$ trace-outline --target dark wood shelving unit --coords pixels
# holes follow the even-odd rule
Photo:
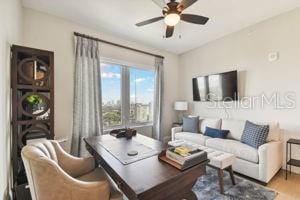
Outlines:
[[[11,77],[12,99],[12,156],[13,178],[13,198],[18,200],[21,199],[31,199],[25,170],[21,155],[22,148],[26,145],[29,140],[41,139],[43,138],[50,139],[54,139],[54,52],[13,45],[11,49]]]
[[[17,88],[20,90],[27,91],[31,91],[33,90],[32,86],[28,85],[17,85]],[[50,92],[51,90],[50,88],[46,87],[40,87],[36,86],[38,87],[34,87],[35,90],[39,92]]]
[[[288,176],[288,170],[291,175],[291,168],[292,166],[299,167],[300,167],[300,160],[294,159],[292,157],[292,145],[299,145],[300,147],[300,140],[298,139],[289,139],[286,144],[286,181]],[[288,168],[289,165],[289,170]]]

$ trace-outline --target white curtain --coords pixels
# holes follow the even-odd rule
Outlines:
[[[164,77],[163,70],[163,58],[157,57],[155,57],[155,87],[154,106],[154,119],[153,128],[153,137],[158,140],[163,141],[163,136],[161,133],[162,112],[163,92],[163,75]]]
[[[71,147],[71,153],[76,156],[84,156],[85,152],[86,152],[84,143],[83,138],[93,136],[101,135],[103,128],[102,124],[101,95],[101,71],[100,66],[99,43],[96,41],[77,36],[75,36],[75,68],[74,87],[73,124],[73,131]]]

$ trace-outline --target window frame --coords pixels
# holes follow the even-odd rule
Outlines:
[[[151,122],[131,123],[130,122],[130,73],[130,69],[137,69],[147,71],[155,72],[154,66],[150,66],[141,64],[137,64],[124,61],[120,60],[103,57],[101,57],[100,60],[100,64],[104,63],[105,64],[119,65],[121,67],[120,88],[120,93],[121,115],[121,125],[110,126],[108,127],[104,127],[104,131],[112,130],[114,129],[128,127],[136,127],[153,126],[153,118]],[[102,86],[102,77],[101,79],[101,88]],[[154,101],[155,95],[154,97],[153,95],[153,103]],[[101,71],[102,74],[102,68],[100,71]],[[102,110],[102,106],[101,104],[101,108]],[[103,113],[102,116],[103,118]]]

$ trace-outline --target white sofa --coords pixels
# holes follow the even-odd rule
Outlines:
[[[283,155],[283,144],[280,138],[280,128],[278,123],[270,124],[270,131],[266,143],[257,149],[240,142],[246,121],[241,120],[223,119],[205,118],[200,120],[199,127],[201,133],[182,132],[182,127],[176,127],[172,128],[172,140],[180,139],[209,147],[218,150],[234,154],[237,158],[235,163],[233,166],[233,170],[239,173],[255,179],[265,184],[269,182],[272,178],[282,167]],[[228,135],[227,139],[212,138],[201,134],[205,132],[206,127],[221,129],[231,131]]]

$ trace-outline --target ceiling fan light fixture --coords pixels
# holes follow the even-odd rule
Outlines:
[[[175,26],[180,20],[180,16],[176,13],[171,13],[167,15],[166,15],[164,20],[166,24],[166,25],[171,26]]]

